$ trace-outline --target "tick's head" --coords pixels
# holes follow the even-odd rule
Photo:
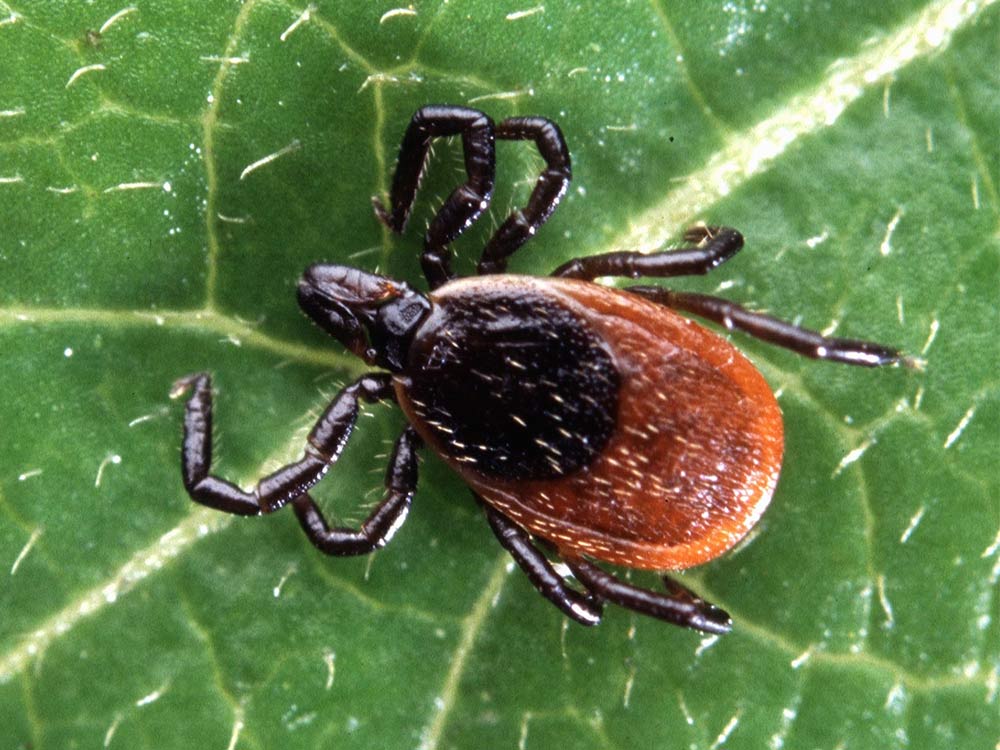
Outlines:
[[[431,304],[427,298],[404,283],[346,266],[317,264],[308,267],[298,284],[298,298],[300,306],[319,326],[342,342],[349,350],[369,363],[397,372],[403,368],[406,352],[413,334],[430,310]]]

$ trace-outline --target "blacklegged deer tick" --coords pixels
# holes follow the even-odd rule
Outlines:
[[[570,157],[558,125],[542,117],[514,117],[496,124],[481,111],[455,106],[427,106],[415,112],[401,144],[388,207],[374,198],[375,214],[395,233],[405,229],[433,139],[461,135],[467,179],[448,196],[427,227],[421,264],[431,291],[425,294],[391,278],[340,265],[309,266],[298,285],[298,302],[313,321],[377,371],[363,376],[336,395],[309,434],[302,458],[264,477],[250,492],[211,474],[212,394],[209,374],[193,374],[175,382],[173,396],[192,391],[186,405],[182,457],[183,484],[194,501],[225,512],[250,516],[270,513],[290,502],[309,541],[329,555],[363,555],[384,546],[404,521],[417,485],[417,451],[426,443],[468,483],[496,536],[541,594],[574,620],[587,626],[599,623],[606,602],[698,631],[723,634],[732,628],[729,615],[667,577],[665,593],[641,588],[618,579],[593,561],[657,571],[685,569],[716,558],[742,539],[765,511],[777,482],[783,454],[783,418],[771,390],[759,372],[726,340],[673,311],[684,311],[810,357],[870,367],[910,362],[896,350],[873,342],[827,337],[716,297],[645,285],[615,289],[593,283],[596,277],[667,277],[707,273],[735,255],[743,245],[741,233],[726,227],[694,227],[685,234],[686,246],[656,253],[614,252],[572,259],[544,278],[504,274],[508,258],[536,233],[563,197],[571,178]],[[409,422],[391,451],[383,498],[358,529],[331,528],[308,493],[339,457],[355,425],[360,402],[396,401]],[[494,190],[495,140],[533,140],[546,164],[525,207],[509,215],[484,248],[475,277],[456,279],[448,246],[485,211]],[[577,583],[572,585],[539,546],[565,563]]]

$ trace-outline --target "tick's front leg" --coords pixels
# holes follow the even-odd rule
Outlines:
[[[830,337],[763,313],[752,311],[726,299],[703,294],[675,291],[660,287],[635,286],[626,290],[662,305],[694,314],[724,326],[728,330],[738,330],[764,341],[790,350],[807,357],[869,367],[902,364],[911,367],[919,367],[919,362],[891,347],[865,340]]]
[[[552,272],[552,276],[590,280],[605,276],[634,278],[645,277],[668,277],[706,274],[731,258],[743,247],[744,239],[737,230],[727,227],[708,227],[699,225],[690,228],[683,237],[690,245],[658,252],[646,253],[631,251],[619,251],[577,258],[568,261]]]
[[[186,404],[182,448],[182,474],[185,488],[195,502],[223,511],[239,515],[256,515],[273,512],[304,493],[321,479],[343,450],[356,421],[360,400],[374,402],[394,397],[389,374],[365,375],[343,389],[327,408],[309,435],[303,457],[262,478],[251,492],[246,492],[231,482],[210,474],[212,455],[212,396],[210,376],[206,373],[197,373],[177,380],[170,393],[174,399],[192,391]]]

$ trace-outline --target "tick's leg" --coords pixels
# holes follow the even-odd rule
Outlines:
[[[421,263],[431,289],[436,288],[454,276],[450,266],[451,254],[447,246],[471,225],[488,206],[493,191],[495,167],[495,129],[491,118],[478,110],[453,106],[427,106],[418,110],[413,116],[402,141],[390,195],[390,210],[377,197],[372,199],[376,214],[393,232],[402,232],[406,225],[425,166],[432,141],[438,137],[461,135],[468,180],[453,191],[431,221],[426,233]]]
[[[674,581],[667,579],[668,593],[660,593],[630,585],[618,579],[597,566],[583,559],[565,559],[575,577],[588,589],[600,598],[640,613],[677,625],[712,634],[723,634],[731,631],[731,619],[726,612],[704,601],[682,586]]]
[[[485,247],[477,268],[479,274],[504,273],[508,258],[533,236],[539,227],[548,220],[567,190],[571,177],[570,155],[561,131],[555,123],[543,117],[519,117],[505,120],[497,125],[496,138],[507,140],[533,140],[546,163],[546,167],[538,179],[526,207],[514,211],[498,229]]]
[[[239,515],[256,515],[275,511],[291,500],[302,495],[321,478],[342,452],[356,421],[359,400],[373,402],[394,397],[390,374],[365,375],[343,389],[327,408],[308,436],[303,458],[263,477],[249,493],[226,480],[209,474],[212,456],[212,397],[210,376],[204,372],[178,379],[172,388],[171,396],[176,398],[191,390],[192,394],[186,403],[182,449],[182,473],[184,485],[192,500],[212,508]]]
[[[328,555],[343,556],[367,554],[386,545],[405,520],[417,485],[418,466],[417,451],[423,443],[414,430],[408,426],[396,441],[385,477],[386,496],[373,510],[358,530],[346,528],[330,528],[316,504],[307,493],[300,496],[293,501],[293,508],[301,526],[312,544]]]
[[[691,245],[659,252],[645,253],[626,251],[614,252],[573,259],[556,269],[551,275],[561,277],[591,280],[603,276],[634,277],[665,277],[686,275],[705,274],[717,267],[735,255],[743,247],[743,236],[733,228],[696,226],[685,232],[684,239]]]
[[[484,509],[489,523],[499,542],[510,554],[522,569],[536,589],[567,616],[579,623],[590,626],[599,624],[602,613],[602,604],[598,598],[578,592],[566,585],[565,581],[555,570],[547,558],[533,544],[528,533],[498,510],[487,504],[477,496]]]
[[[786,348],[808,357],[870,367],[897,364],[916,366],[916,362],[893,348],[868,341],[829,337],[762,313],[751,311],[731,301],[703,294],[680,292],[658,287],[635,286],[626,290],[663,305],[694,314],[720,324],[730,330],[738,330],[772,344]]]

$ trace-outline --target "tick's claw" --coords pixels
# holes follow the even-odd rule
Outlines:
[[[379,221],[394,233],[402,233],[406,226],[407,216],[400,218],[387,210],[381,199],[377,196],[372,196],[371,200],[375,215]]]
[[[181,397],[187,393],[192,387],[197,385],[203,379],[207,380],[209,377],[208,373],[201,372],[190,374],[178,379],[172,384],[169,394],[170,399],[176,399]]]
[[[381,199],[377,196],[372,196],[371,199],[372,205],[376,216],[380,222],[391,228],[389,221],[389,216]]]
[[[708,226],[701,224],[689,227],[684,233],[683,238],[685,241],[694,245],[698,245],[707,240],[711,239],[718,231],[720,227]]]

